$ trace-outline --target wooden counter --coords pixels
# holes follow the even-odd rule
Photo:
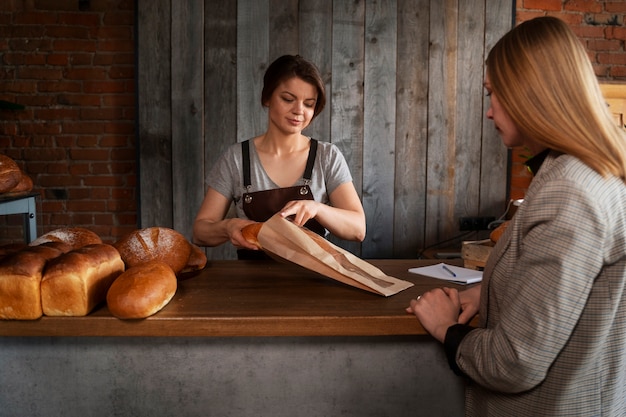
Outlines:
[[[296,266],[272,261],[209,261],[205,269],[191,276],[181,277],[176,295],[166,307],[155,315],[143,320],[120,320],[112,316],[104,305],[85,317],[45,317],[31,321],[0,321],[0,336],[277,336],[370,336],[426,334],[416,318],[404,312],[411,299],[431,288],[454,285],[408,272],[408,268],[442,262],[438,260],[371,260],[370,262],[391,276],[413,282],[414,286],[390,297],[385,297],[354,288]]]

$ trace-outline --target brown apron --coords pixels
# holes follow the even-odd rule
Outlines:
[[[259,222],[264,222],[283,208],[289,201],[298,200],[315,200],[309,185],[311,179],[313,167],[317,151],[317,140],[311,138],[310,148],[305,171],[303,175],[305,185],[250,192],[245,192],[242,197],[243,211],[249,219]],[[249,191],[251,187],[249,139],[242,143],[242,154],[244,187]],[[322,236],[325,236],[326,229],[314,219],[310,219],[304,226]],[[263,253],[258,251],[238,250],[239,259],[247,259],[264,258]]]

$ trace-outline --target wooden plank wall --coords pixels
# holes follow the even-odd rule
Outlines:
[[[221,153],[232,144],[264,132],[268,117],[260,102],[263,74],[269,63],[282,54],[301,54],[318,64],[327,86],[328,106],[305,132],[311,136],[337,144],[347,159],[367,215],[367,237],[363,243],[333,241],[363,258],[414,258],[421,249],[458,235],[459,216],[500,216],[505,209],[507,194],[507,152],[485,115],[487,103],[482,87],[486,51],[512,26],[514,0],[190,0],[137,2],[138,20],[138,133],[141,228],[156,225],[174,228],[190,238],[193,220],[206,190],[206,175]],[[229,245],[206,250],[210,259],[233,259],[236,254]]]

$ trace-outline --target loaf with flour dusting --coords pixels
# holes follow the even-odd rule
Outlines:
[[[152,227],[148,228],[135,230],[118,241],[114,245],[118,250],[122,258],[126,265],[127,269],[146,262],[157,260],[163,262],[171,267],[175,274],[178,274],[187,264],[192,250],[191,245],[182,234],[170,228],[158,227]]]
[[[69,227],[67,228],[59,228],[44,234],[32,241],[29,245],[36,246],[46,242],[63,242],[70,245],[74,250],[90,244],[101,244],[103,243],[100,237],[94,232],[88,229],[79,227]]]

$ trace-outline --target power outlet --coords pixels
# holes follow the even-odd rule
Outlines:
[[[495,221],[495,217],[461,217],[459,220],[459,231],[473,231],[488,230],[488,226],[491,222]]]

